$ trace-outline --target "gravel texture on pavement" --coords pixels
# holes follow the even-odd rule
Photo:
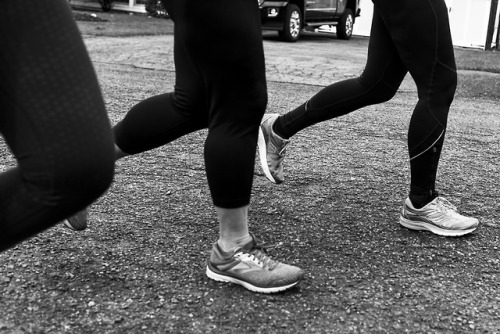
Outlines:
[[[402,228],[397,223],[410,178],[405,136],[416,97],[415,86],[408,76],[397,95],[390,102],[365,108],[346,116],[310,127],[293,138],[285,162],[286,182],[278,186],[268,183],[256,162],[250,227],[259,239],[274,246],[270,251],[275,258],[301,267],[308,273],[299,287],[276,295],[255,294],[237,286],[211,281],[203,273],[212,242],[217,239],[218,227],[205,178],[202,148],[206,131],[194,133],[156,150],[118,161],[113,187],[90,208],[89,229],[77,233],[59,225],[0,255],[0,333],[449,333],[500,333],[499,212],[500,73],[460,70],[460,83],[450,116],[447,136],[438,176],[438,189],[466,214],[480,218],[481,226],[475,233],[461,238],[446,238]],[[268,112],[284,113],[299,105],[329,83],[361,74],[366,56],[367,38],[354,37],[350,42],[310,35],[293,44],[281,43],[271,34],[264,39],[269,93]],[[112,124],[120,121],[131,106],[150,96],[172,90],[174,75],[172,35],[113,38],[86,35],[85,40],[98,74]],[[15,164],[2,144],[0,154],[0,167],[7,169]]]

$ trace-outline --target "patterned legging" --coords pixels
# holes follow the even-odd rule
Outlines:
[[[96,77],[85,47],[66,0],[33,0],[28,3],[16,0],[3,0],[0,4],[0,101],[0,132],[17,161],[18,166],[0,174],[0,252],[53,225],[88,205],[106,190],[112,181],[114,164],[113,137]]]

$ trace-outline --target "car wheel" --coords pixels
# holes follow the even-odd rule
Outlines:
[[[302,24],[302,15],[300,10],[298,6],[294,4],[289,4],[286,9],[285,17],[284,21],[283,30],[279,32],[279,37],[283,40],[289,42],[294,42],[298,40],[301,32]]]
[[[350,9],[346,9],[342,16],[341,17],[339,22],[336,28],[337,30],[337,37],[340,39],[348,40],[351,38],[353,30],[354,22],[354,17],[353,13]]]

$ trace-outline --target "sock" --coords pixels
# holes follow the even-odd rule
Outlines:
[[[437,141],[436,141],[432,147],[418,156],[410,160],[411,180],[410,192],[409,197],[415,208],[419,209],[428,204],[438,196],[435,187],[437,171],[439,161],[444,140],[444,135]]]
[[[409,198],[412,203],[413,207],[417,209],[420,209],[429,203],[437,197],[437,192],[433,190],[428,190],[416,189],[414,188],[410,190]]]
[[[283,132],[282,116],[279,116],[273,124],[272,129],[274,133],[283,139],[289,139],[289,136],[284,135]]]
[[[232,254],[236,249],[246,245],[254,239],[249,235],[251,234],[246,234],[248,235],[242,237],[229,239],[227,238],[219,238],[218,243],[220,249],[225,253],[230,253]]]

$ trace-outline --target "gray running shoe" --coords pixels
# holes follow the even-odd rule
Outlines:
[[[274,123],[279,116],[279,114],[265,114],[259,128],[258,144],[258,148],[261,166],[266,177],[272,182],[278,184],[282,183],[284,181],[283,168],[283,162],[286,152],[286,147],[289,143],[291,141],[280,137],[273,131],[272,127]]]
[[[85,230],[87,227],[87,221],[88,211],[89,210],[85,209],[68,218],[63,221],[66,227],[67,227],[73,230],[78,231]]]
[[[445,236],[461,236],[472,232],[478,227],[479,223],[478,219],[464,216],[458,213],[456,207],[443,197],[436,197],[433,201],[429,203],[421,209],[415,209],[412,204],[411,200],[407,197],[403,208],[399,223],[404,227],[415,230],[426,230],[438,235]]]
[[[256,244],[255,237],[253,240],[246,245],[237,249],[233,252],[223,252],[218,245],[218,242],[214,243],[209,261],[206,269],[206,273],[209,278],[219,281],[233,283],[241,285],[251,291],[262,293],[273,293],[286,290],[298,284],[304,275],[303,271],[297,267],[281,263],[273,259],[267,255],[265,248]]]

